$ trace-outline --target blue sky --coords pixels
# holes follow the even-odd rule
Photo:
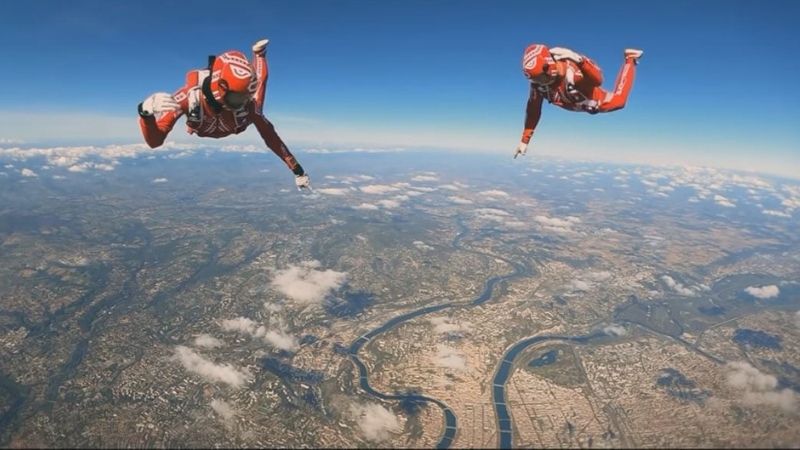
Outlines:
[[[287,142],[308,145],[420,146],[473,149],[512,154],[521,134],[527,86],[519,65],[524,47],[533,42],[569,47],[594,59],[603,68],[606,88],[611,89],[622,62],[622,49],[630,46],[645,50],[626,109],[611,114],[594,116],[569,112],[547,105],[529,151],[545,154],[627,161],[699,164],[758,169],[787,174],[800,174],[800,121],[793,88],[800,71],[796,42],[800,42],[800,3],[791,1],[571,2],[569,7],[552,2],[496,0],[354,1],[314,0],[228,2],[31,0],[27,2],[0,2],[0,47],[5,58],[0,77],[0,139],[17,139],[28,142],[140,142],[135,105],[153,91],[172,91],[181,86],[187,71],[204,66],[207,55],[233,49],[248,51],[253,40],[271,38],[269,61],[271,72],[266,111]],[[181,121],[169,139],[191,142]],[[228,142],[259,139],[254,129]]]

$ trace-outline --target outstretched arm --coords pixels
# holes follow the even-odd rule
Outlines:
[[[138,105],[139,123],[142,134],[147,144],[152,148],[156,148],[161,146],[179,118],[183,115],[187,108],[188,102],[186,92],[186,86],[177,91],[172,95],[162,92],[153,94]]]
[[[525,154],[528,145],[541,117],[541,112],[543,101],[543,97],[537,90],[535,84],[530,85],[529,97],[526,106],[524,125],[524,129],[522,135],[521,140],[514,157],[520,154]]]
[[[528,144],[540,120],[543,101],[543,97],[537,90],[535,86],[531,83],[528,101],[526,106],[526,110],[523,135],[522,136],[522,142]]]
[[[301,165],[297,162],[295,157],[289,150],[276,131],[272,123],[263,116],[260,111],[256,110],[254,105],[250,112],[251,114],[251,119],[265,143],[287,166],[296,176],[303,176],[305,173]]]

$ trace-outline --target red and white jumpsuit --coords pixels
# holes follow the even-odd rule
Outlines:
[[[625,106],[635,75],[635,59],[627,58],[618,75],[613,91],[609,92],[601,88],[603,81],[601,69],[590,59],[585,56],[581,55],[582,62],[577,65],[574,61],[566,59],[557,61],[558,77],[552,84],[544,86],[531,83],[526,109],[522,142],[528,144],[540,120],[543,101],[570,111],[585,112],[592,114],[612,112],[621,109]]]
[[[246,130],[251,123],[255,125],[266,145],[298,176],[304,175],[304,171],[275,130],[274,126],[263,114],[264,101],[269,72],[265,53],[254,55],[254,69],[259,82],[254,96],[241,111],[234,111],[222,108],[214,100],[208,87],[210,71],[206,69],[189,71],[186,78],[186,85],[175,92],[172,97],[181,105],[181,110],[172,110],[146,117],[139,116],[139,123],[144,139],[151,148],[156,148],[162,144],[180,117],[186,115],[187,132],[202,137],[221,138],[240,133]]]

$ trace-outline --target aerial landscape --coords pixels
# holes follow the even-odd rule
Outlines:
[[[331,0],[192,2],[33,1],[0,3],[0,42],[5,54],[0,82],[0,448],[437,448],[798,448],[800,441],[800,117],[784,86],[799,72],[800,2],[726,0],[560,4],[522,0],[484,1]]]
[[[445,154],[427,156],[423,166],[411,151],[326,153],[309,149],[328,169],[312,193],[286,189],[273,161],[249,150],[169,149],[157,152],[109,147],[90,150],[56,149],[44,157],[4,148],[0,181],[2,253],[0,268],[1,434],[5,447],[192,447],[214,442],[224,446],[401,447],[527,447],[786,446],[796,442],[800,367],[800,238],[797,234],[800,182],[708,169],[599,164],[535,158],[513,169],[510,162],[489,166],[490,156],[473,155],[454,161]],[[495,171],[512,172],[505,183],[491,182]],[[369,176],[351,168],[372,166]]]

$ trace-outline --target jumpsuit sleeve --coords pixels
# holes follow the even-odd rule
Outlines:
[[[537,90],[535,86],[531,83],[529,96],[526,108],[524,127],[521,141],[526,144],[528,144],[540,120],[543,101],[543,97]]]
[[[301,176],[305,174],[303,168],[297,161],[295,157],[290,151],[275,130],[274,125],[261,114],[254,101],[252,104],[250,112],[251,120],[255,125],[260,135],[265,143],[287,166],[297,176]]]
[[[173,110],[162,113],[157,113],[151,116],[145,117],[139,116],[139,123],[142,134],[149,147],[156,148],[162,145],[179,118],[184,115],[188,107],[188,95],[187,97],[188,86],[184,86],[173,94],[173,98],[182,106],[180,110]]]

